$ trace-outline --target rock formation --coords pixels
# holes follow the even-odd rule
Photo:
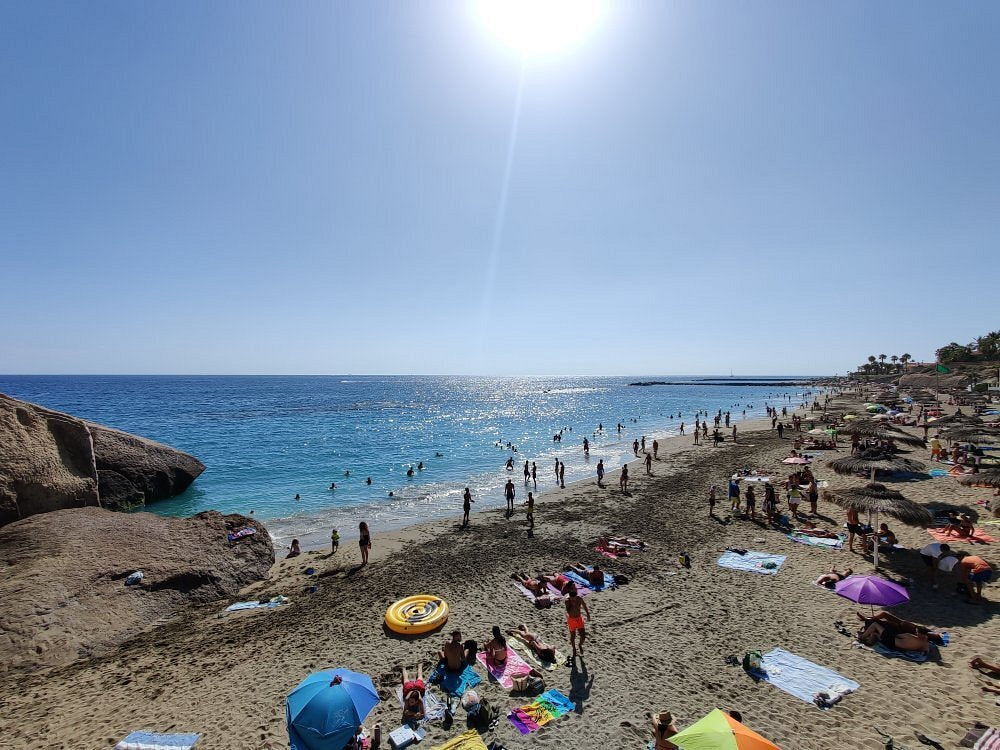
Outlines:
[[[208,511],[189,518],[167,518],[148,513],[119,513],[92,507],[53,511],[12,523],[0,530],[0,603],[0,672],[65,664],[81,657],[98,656],[138,633],[177,614],[186,605],[234,597],[242,587],[266,577],[274,559],[273,543],[263,526],[248,517]],[[257,532],[232,543],[226,535],[249,526]],[[126,577],[139,569],[145,574],[140,584],[125,586]]]
[[[182,493],[206,467],[194,457],[156,442],[105,427],[0,394],[0,526],[36,514],[70,507],[99,506],[113,509],[132,506]]]

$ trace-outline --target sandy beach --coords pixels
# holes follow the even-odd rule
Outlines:
[[[400,667],[423,663],[428,671],[448,631],[456,628],[482,643],[495,623],[506,629],[523,622],[566,652],[570,651],[563,608],[537,609],[512,586],[510,572],[564,569],[569,562],[602,562],[610,573],[627,575],[629,584],[587,597],[592,618],[585,657],[545,675],[546,684],[573,699],[577,710],[523,737],[504,718],[491,735],[508,748],[641,748],[650,739],[648,712],[669,709],[683,728],[716,707],[741,710],[745,723],[787,750],[883,747],[874,726],[914,747],[918,730],[952,748],[975,721],[998,724],[1000,711],[967,662],[976,655],[996,659],[995,584],[985,587],[987,602],[975,607],[956,595],[951,577],[932,590],[916,551],[898,551],[883,566],[889,576],[914,579],[909,603],[893,608],[894,614],[949,631],[951,640],[938,661],[916,664],[857,648],[833,626],[840,619],[853,631],[859,606],[812,584],[832,566],[868,573],[872,563],[859,555],[795,543],[782,533],[745,519],[709,519],[706,489],[715,482],[725,494],[725,481],[739,467],[762,469],[784,479],[792,437],[778,438],[765,423],[741,423],[738,444],[693,446],[691,436],[664,439],[651,477],[637,461],[630,466],[631,493],[618,491],[618,467],[608,467],[605,489],[589,479],[554,491],[550,471],[540,480],[534,534],[531,538],[522,505],[526,491],[517,474],[518,511],[509,521],[497,507],[474,513],[469,529],[459,528],[460,516],[375,537],[370,566],[360,569],[357,544],[346,540],[336,555],[318,549],[276,564],[269,579],[245,590],[244,599],[286,594],[292,603],[279,609],[220,614],[229,601],[190,609],[187,615],[134,639],[109,656],[8,680],[0,689],[0,748],[108,748],[132,730],[204,732],[199,748],[287,748],[284,698],[306,675],[320,668],[343,666],[373,675],[383,700],[365,724],[388,731],[401,723],[395,696]],[[822,710],[726,664],[726,656],[780,647],[859,682],[862,687],[829,710]],[[397,637],[382,626],[385,608],[396,599],[416,593],[438,594],[449,602],[452,616],[443,631],[416,638]],[[892,484],[916,502],[944,501],[977,510],[991,491],[963,487],[948,476]],[[715,561],[728,546],[788,556],[779,574],[771,576],[720,568]],[[598,535],[610,533],[643,537],[649,547],[619,561],[606,560],[593,550]],[[480,668],[480,691],[504,712],[531,700],[510,696]],[[813,474],[835,488],[864,481],[834,475],[824,465],[850,451],[843,443],[839,452],[818,452]],[[463,710],[450,731],[432,723],[422,747],[431,747],[465,730]],[[917,549],[932,540],[925,530],[892,524],[903,545]],[[839,529],[845,512],[821,500],[819,521]],[[996,544],[976,550],[992,563]],[[679,553],[690,554],[690,570],[678,565]],[[911,456],[925,461],[928,452],[918,448]]]

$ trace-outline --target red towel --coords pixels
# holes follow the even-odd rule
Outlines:
[[[962,537],[955,533],[949,534],[945,532],[945,527],[939,528],[931,528],[927,529],[928,533],[937,540],[943,542],[963,542],[980,543],[984,544],[998,541],[979,529],[975,529],[972,537]]]

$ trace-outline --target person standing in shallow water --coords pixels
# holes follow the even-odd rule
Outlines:
[[[523,472],[525,485],[528,485],[530,475],[529,462],[526,460],[524,463]]]
[[[564,462],[560,462],[559,469],[559,480],[560,488],[565,488],[565,466]]]
[[[602,484],[605,472],[603,460],[599,460],[597,467],[598,486],[603,488],[603,484]]]
[[[371,546],[371,536],[368,525],[367,523],[362,521],[359,525],[359,545],[362,561],[362,566],[367,565]]]
[[[654,439],[652,444],[653,454],[654,459],[658,460],[658,441]]]
[[[537,467],[535,462],[531,462],[531,477],[533,485],[535,490],[537,490]]]

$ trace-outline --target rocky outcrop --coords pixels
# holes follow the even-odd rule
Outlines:
[[[132,506],[172,496],[184,491],[205,468],[196,458],[167,446],[0,394],[0,526],[36,514],[59,509],[86,506],[99,506],[113,509]]]
[[[147,628],[173,617],[187,604],[208,602],[235,596],[242,587],[266,577],[275,557],[272,542],[264,527],[248,517],[207,512],[188,518],[169,518],[146,513],[119,513],[93,507],[54,511],[12,523],[0,530],[0,662],[0,672],[66,664],[78,658],[99,655]],[[257,532],[232,543],[227,535],[244,528],[254,528]],[[139,569],[145,574],[139,585],[125,586],[126,577]]]
[[[930,373],[913,373],[900,376],[898,381],[899,387],[924,388],[934,389],[959,388],[965,387],[970,380],[965,376],[959,374],[941,375]]]

